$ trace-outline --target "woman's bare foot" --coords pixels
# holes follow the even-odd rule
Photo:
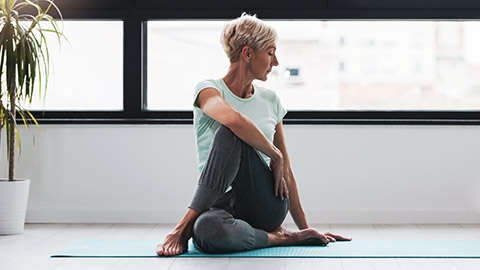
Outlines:
[[[160,256],[172,256],[179,255],[187,251],[188,249],[188,241],[190,237],[186,235],[183,231],[175,230],[166,236],[166,237],[163,243],[158,245],[157,246],[157,254]]]
[[[182,254],[188,250],[188,241],[192,236],[193,224],[200,214],[200,213],[190,208],[188,208],[185,215],[170,234],[168,234],[163,243],[158,245],[157,246],[157,254],[160,256],[173,256]]]
[[[268,234],[268,246],[284,246],[315,245],[322,246],[326,245],[330,242],[341,241],[350,241],[352,238],[347,238],[342,236],[333,234],[328,232],[324,234],[319,233],[316,229],[310,228],[298,231],[299,232],[292,232],[281,226],[279,226],[273,231]]]

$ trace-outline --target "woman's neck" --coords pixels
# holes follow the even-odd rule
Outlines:
[[[253,78],[248,78],[247,73],[247,67],[241,67],[240,63],[236,63],[232,63],[229,69],[227,74],[223,78],[223,79],[228,88],[237,96],[241,98],[248,98],[253,95],[254,89],[252,84]]]

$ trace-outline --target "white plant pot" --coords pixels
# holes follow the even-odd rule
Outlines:
[[[19,234],[23,233],[28,199],[30,180],[25,179],[19,179],[10,182],[4,179],[0,179],[0,235],[11,234]]]

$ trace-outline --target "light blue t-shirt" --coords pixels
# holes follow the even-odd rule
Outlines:
[[[281,104],[280,100],[274,91],[253,84],[254,92],[251,97],[244,99],[239,97],[232,93],[225,83],[222,78],[218,79],[211,79],[202,81],[196,85],[194,99],[195,102],[200,92],[207,88],[213,88],[219,91],[222,97],[236,110],[251,119],[259,128],[270,142],[273,143],[275,131],[275,127],[283,118],[287,112]],[[215,132],[221,124],[207,115],[194,103],[194,126],[196,134],[197,152],[200,172],[202,171],[207,158],[212,140]],[[267,164],[270,164],[270,158],[264,154],[260,152]]]

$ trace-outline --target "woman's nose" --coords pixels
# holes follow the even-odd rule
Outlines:
[[[273,66],[278,66],[279,64],[277,57],[275,56],[273,64]]]

